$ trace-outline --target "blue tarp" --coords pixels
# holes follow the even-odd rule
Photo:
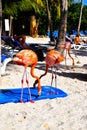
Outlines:
[[[38,98],[37,94],[38,96],[38,91],[37,87],[35,88],[31,87],[30,89],[31,97],[30,99],[28,88],[23,88],[23,102],[27,102],[30,101],[31,98],[33,101],[48,99],[60,98],[64,98],[64,97],[68,96],[68,94],[62,90],[51,86],[42,86],[42,91],[40,96]],[[20,102],[21,92],[21,88],[17,88],[13,89],[1,89],[0,92],[0,104],[8,103],[12,102],[16,103]]]

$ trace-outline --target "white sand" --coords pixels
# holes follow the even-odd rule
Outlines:
[[[50,40],[50,38],[49,37],[39,38],[41,37],[33,38],[29,36],[26,36],[26,41],[24,42],[31,44],[29,43],[36,44],[49,44]]]
[[[64,67],[64,62],[62,62],[60,66],[61,72],[60,70],[58,71],[57,82],[57,87],[63,90],[69,94],[66,98],[58,98],[50,100],[49,99],[40,101],[36,101],[35,103],[26,102],[28,103],[15,103],[1,104],[0,107],[0,130],[49,130],[87,130],[87,81],[87,50],[86,52],[82,52],[80,56],[79,54],[78,57],[81,63],[77,65],[77,60],[74,56],[76,65],[73,70],[71,69],[65,70]],[[1,88],[11,88],[21,87],[21,79],[23,71],[23,67],[21,66],[15,65],[10,63],[7,67],[6,72],[9,74],[1,77]],[[41,75],[44,71],[45,63],[43,62],[39,62],[35,71],[36,74]],[[41,80],[41,84],[44,85],[50,85],[51,75],[50,70],[49,73]],[[30,76],[29,75],[30,85],[31,86],[33,85],[34,79]],[[69,67],[71,65],[71,61],[67,56],[67,63]],[[30,67],[28,67],[28,70],[30,70]],[[85,76],[85,77],[82,76],[86,75]]]

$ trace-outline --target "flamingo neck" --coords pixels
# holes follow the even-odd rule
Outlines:
[[[40,76],[40,79],[47,74],[49,65],[46,64],[46,69],[45,73]]]
[[[40,78],[34,74],[34,71],[36,64],[33,64],[31,68],[31,71],[30,72],[32,77],[37,79],[38,83],[38,91],[42,91],[41,90]]]

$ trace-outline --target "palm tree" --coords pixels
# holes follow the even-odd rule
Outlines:
[[[60,8],[60,22],[59,31],[58,35],[59,33],[58,38],[58,42],[56,44],[56,49],[58,49],[58,44],[65,42],[65,37],[67,30],[67,20],[68,6],[69,6],[75,1],[73,0],[59,0],[60,2],[59,6]]]
[[[0,38],[1,38],[2,26],[2,5],[1,0],[0,1]]]
[[[51,17],[50,6],[49,8],[50,2],[49,4],[48,0],[46,0],[47,11],[48,17],[48,32],[50,32],[50,41],[52,41],[52,21]]]
[[[36,13],[40,14],[40,7],[43,7],[43,4],[41,0],[22,0],[24,1],[20,2],[19,6],[20,4],[20,10],[23,11],[29,10],[29,7],[31,11],[33,9],[34,9]],[[38,32],[39,20],[36,20],[36,16],[34,15],[32,15],[30,19],[30,36],[35,37],[39,36],[38,35]],[[32,6],[30,6],[30,5],[31,5]]]
[[[60,0],[54,1],[56,0],[49,0],[51,1],[47,0],[46,1],[47,8],[48,20],[48,32],[50,32],[50,41],[52,41],[53,40],[52,35],[53,28],[52,23],[51,9],[51,6],[54,5],[56,5],[54,7],[56,8],[57,12],[57,18],[60,18]]]
[[[37,13],[40,13],[40,7],[43,7],[43,4],[41,0],[20,0],[22,1],[13,0],[10,2],[7,0],[6,1],[4,11],[4,13],[10,15],[11,20],[10,18],[11,23],[10,21],[11,25],[12,23],[12,16],[15,17],[17,16],[19,10],[22,11],[28,11],[33,10]],[[12,29],[10,28],[11,29],[10,31],[10,33]],[[12,27],[12,25],[9,26]]]
[[[1,44],[1,33],[2,33],[2,3],[1,0],[0,0],[0,44]],[[0,56],[1,56],[1,47],[0,47]],[[1,60],[1,59],[0,59]],[[1,61],[0,61],[1,62]]]
[[[68,1],[66,0],[60,0],[60,23],[58,37],[58,41],[56,45],[56,49],[60,48],[58,46],[58,44],[63,43],[65,42],[65,38],[67,26],[67,19],[68,5]]]
[[[79,20],[78,29],[78,34],[80,34],[80,28],[81,24],[82,14],[83,8],[84,0],[81,0],[81,7]],[[78,2],[79,2],[79,1],[78,0]]]

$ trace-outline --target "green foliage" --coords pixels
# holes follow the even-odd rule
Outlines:
[[[13,0],[9,2],[10,1],[6,0],[4,4],[5,4],[3,11],[4,14],[11,15],[14,17],[17,16],[20,11],[33,11],[33,9],[36,13],[40,14],[40,9],[43,5],[41,1],[41,0],[38,1],[34,0]]]
[[[68,19],[67,17],[68,21],[68,24],[67,29],[68,33],[71,33],[71,30],[75,29],[76,30],[77,30],[79,21],[80,13],[81,4],[76,3],[78,4],[73,4],[69,7],[68,12]],[[83,10],[82,19],[81,26],[81,30],[85,31],[83,30],[87,29],[87,19],[86,21],[87,17],[86,13],[87,11],[87,6],[84,6]]]
[[[4,15],[5,14],[13,16],[16,16],[18,12],[18,8],[17,10],[18,6],[19,5],[15,4],[15,3],[14,1],[11,5],[11,2],[8,6],[6,3],[3,11]]]
[[[39,35],[46,35],[47,30],[48,26],[48,21],[46,8],[45,7],[42,11],[41,9],[41,15],[39,17]]]
[[[35,1],[37,0],[23,0],[19,2],[18,3],[20,11],[27,11],[34,10],[35,12],[40,14],[40,7],[43,5],[41,4],[40,6],[40,2],[39,0],[39,4]]]
[[[44,7],[44,5],[42,1],[43,0],[34,0],[34,2],[37,2],[35,3],[39,5],[39,7]]]
[[[29,24],[28,26],[29,22],[29,19],[30,15],[35,14],[37,17],[38,15],[39,21],[39,32],[40,36],[42,33],[43,35],[46,34],[47,30],[48,22],[46,6],[46,0],[42,0],[42,3],[41,0],[14,0],[8,1],[10,0],[5,0],[3,11],[3,14],[12,15],[15,19],[16,17],[16,22],[19,22],[19,26],[21,23],[21,21],[19,21],[19,17],[23,17],[22,19],[24,20],[23,24],[27,25],[28,28]],[[79,20],[81,4],[77,4],[79,3],[75,4],[70,4],[68,10],[68,16],[67,21],[68,19],[67,28],[67,32],[70,33],[71,33],[71,30],[76,29],[77,31]],[[59,7],[58,2],[60,0],[49,0],[50,2],[50,6],[51,16],[52,20],[53,30],[58,30],[59,26],[59,14],[58,16],[59,11]],[[81,30],[87,30],[87,6],[84,6],[83,10],[81,26]],[[27,32],[30,30],[26,29],[26,33]],[[25,18],[25,17],[27,17],[26,21]],[[26,13],[26,15],[23,14]],[[72,0],[68,0],[70,1]],[[73,3],[73,0],[72,1]]]
[[[32,4],[30,0],[21,0],[23,1],[19,1],[18,3],[20,11],[25,11],[32,10],[33,1]]]

